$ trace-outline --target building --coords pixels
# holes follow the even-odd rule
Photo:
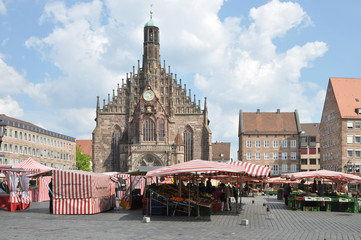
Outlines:
[[[0,165],[15,165],[25,160],[30,157],[44,165],[55,168],[68,170],[76,168],[75,138],[71,137],[44,129],[31,123],[10,117],[0,113],[0,119],[7,125],[2,144],[0,148],[1,157],[0,158]]]
[[[239,141],[238,160],[250,162],[266,166],[272,168],[271,175],[275,176],[289,172],[297,172],[299,169],[299,161],[300,157],[299,152],[299,141],[301,132],[301,128],[298,115],[298,111],[292,112],[282,112],[282,114],[278,108],[276,112],[261,112],[258,108],[256,112],[244,112],[240,109],[239,118],[239,131],[238,133]]]
[[[213,143],[212,144],[212,161],[227,162],[232,159],[231,158],[230,154],[231,148],[231,143],[227,142],[215,142]]]
[[[301,157],[300,166],[300,171],[311,171],[320,170],[320,144],[319,123],[304,123],[300,125],[302,130],[300,140],[300,159]]]
[[[85,154],[90,157],[92,157],[92,140],[76,140],[76,146],[80,148],[81,152],[81,153]]]
[[[323,169],[360,174],[361,158],[361,79],[351,78],[330,78],[327,89],[320,125],[321,158],[320,167]]]
[[[212,149],[211,132],[209,126],[207,103],[205,97],[203,111],[200,105],[200,100],[196,101],[196,96],[191,94],[191,90],[187,91],[186,84],[182,85],[181,79],[178,80],[176,74],[171,73],[169,65],[167,69],[164,60],[161,66],[160,54],[159,29],[151,17],[144,27],[143,61],[141,67],[139,59],[137,67],[126,75],[126,81],[113,90],[112,97],[109,93],[107,103],[104,99],[101,108],[98,96],[96,111],[96,126],[93,132],[93,168],[94,172],[136,170],[141,166],[165,166],[175,164],[194,159],[212,160]]]

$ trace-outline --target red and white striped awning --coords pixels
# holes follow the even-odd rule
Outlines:
[[[271,171],[272,170],[268,167],[263,166],[258,164],[255,164],[247,162],[240,161],[236,161],[234,162],[228,162],[227,164],[238,166],[243,166],[245,169],[245,175],[252,178],[258,178],[262,179],[268,177]]]
[[[150,171],[146,175],[146,177],[163,176],[169,176],[179,174],[193,173],[202,174],[213,174],[236,175],[243,175],[245,172],[245,168],[242,166],[238,166],[222,163],[210,161],[200,160],[193,160],[188,162],[187,162],[160,168]]]
[[[33,172],[41,172],[49,170],[52,170],[53,168],[45,166],[34,160],[30,157],[28,159],[18,164],[12,166],[12,168],[21,169]]]
[[[350,181],[361,182],[361,177],[355,175],[339,172],[327,170],[320,170],[316,171],[309,171],[293,173],[282,174],[281,177],[286,178],[293,180],[299,179],[310,178],[323,178],[330,179],[335,181],[339,181],[350,182]]]

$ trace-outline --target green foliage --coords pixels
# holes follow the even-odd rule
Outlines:
[[[92,171],[91,166],[91,157],[90,157],[87,155],[82,153],[80,147],[78,146],[76,146],[76,165],[78,169],[79,170],[88,171],[88,172]]]

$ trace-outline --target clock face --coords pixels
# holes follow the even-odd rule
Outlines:
[[[150,90],[148,90],[143,93],[143,97],[146,101],[150,101],[153,100],[154,96],[154,92]]]

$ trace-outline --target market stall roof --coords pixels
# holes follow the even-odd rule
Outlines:
[[[271,171],[271,168],[267,167],[257,164],[247,162],[239,161],[230,162],[226,163],[228,164],[237,166],[241,166],[245,167],[246,173],[245,175],[250,177],[253,178],[261,178],[261,179],[265,178],[269,176]]]
[[[355,175],[339,172],[327,170],[319,170],[317,171],[310,171],[304,172],[290,173],[282,174],[281,177],[292,180],[308,178],[322,178],[331,179],[335,181],[339,181],[350,182],[350,181],[361,182],[361,177]]]
[[[29,171],[40,172],[55,169],[50,167],[45,166],[34,160],[30,157],[28,159],[18,164],[12,166],[12,168],[14,168],[23,169]]]
[[[298,183],[301,181],[296,180],[292,180],[284,178],[278,177],[272,177],[274,178],[269,178],[265,180],[268,183]]]
[[[146,175],[146,177],[161,176],[166,176],[178,174],[194,173],[201,174],[221,174],[228,175],[226,174],[237,175],[243,175],[245,172],[245,168],[242,166],[238,166],[222,163],[210,161],[200,160],[194,160],[182,163],[174,165],[164,167],[150,171]]]

